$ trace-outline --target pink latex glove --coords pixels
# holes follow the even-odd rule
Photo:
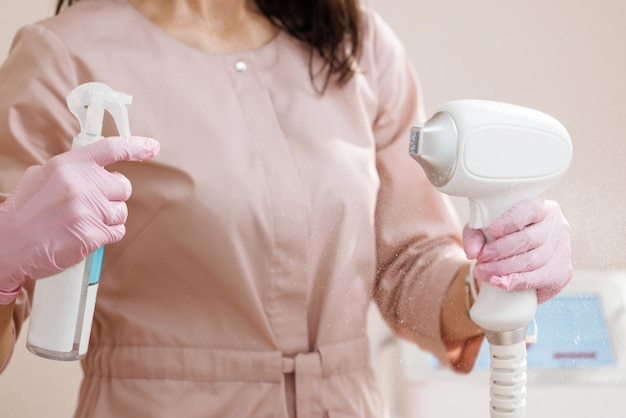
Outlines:
[[[26,278],[43,278],[59,272],[81,261],[89,254],[104,245],[120,240],[125,234],[125,223],[128,214],[125,201],[131,196],[131,182],[120,173],[107,171],[102,167],[118,161],[139,161],[149,159],[158,153],[160,144],[151,138],[133,137],[112,137],[57,155],[42,165],[29,167],[14,190],[0,206],[0,304],[8,304],[14,300]]]
[[[490,224],[487,228],[487,233],[494,240],[487,243],[482,231],[470,228],[466,225],[463,231],[464,250],[469,260],[477,259],[473,274],[477,282],[487,281],[491,284],[507,290],[519,290],[533,288],[537,290],[538,303],[544,302],[559,293],[570,280],[573,274],[570,245],[570,228],[557,202],[536,198],[532,198],[520,202]]]

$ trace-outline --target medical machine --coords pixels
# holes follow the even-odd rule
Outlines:
[[[527,351],[528,380],[527,385],[527,417],[532,418],[623,418],[626,393],[626,271],[614,270],[609,271],[584,270],[576,271],[571,281],[559,295],[537,307],[538,338],[536,342],[528,344]],[[393,418],[444,418],[448,417],[485,418],[490,413],[485,401],[489,391],[490,360],[489,345],[487,341],[482,346],[473,371],[466,375],[461,375],[441,366],[435,357],[411,343],[396,338],[392,344],[388,342],[379,356],[377,369],[382,372],[393,370],[393,376],[386,376],[385,384],[390,385],[386,393],[392,406]]]

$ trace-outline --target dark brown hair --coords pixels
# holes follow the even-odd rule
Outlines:
[[[315,53],[323,59],[324,67],[314,71],[312,58],[309,63],[309,69],[312,81],[321,74],[325,74],[323,85],[321,91],[325,90],[333,76],[337,76],[337,82],[341,85],[347,82],[352,76],[356,67],[355,63],[360,52],[361,40],[361,30],[359,8],[359,0],[256,0],[257,5],[263,14],[276,26],[282,29],[295,38],[304,42],[310,46],[311,59]],[[79,0],[58,0],[56,11],[57,15],[63,8],[65,3],[69,6]]]

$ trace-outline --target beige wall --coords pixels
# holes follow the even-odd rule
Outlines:
[[[548,196],[559,200],[573,228],[573,247],[575,266],[580,269],[623,269],[626,264],[626,169],[622,159],[626,157],[626,142],[622,124],[626,114],[626,3],[622,0],[445,0],[368,0],[391,24],[407,46],[422,80],[429,114],[439,105],[452,99],[475,98],[506,101],[539,109],[558,118],[570,131],[574,144],[575,155],[572,169],[561,183],[549,191]],[[0,379],[0,415],[17,418],[39,416],[69,417],[81,371],[76,363],[57,363],[39,359],[26,352],[22,335],[12,362]],[[0,0],[0,56],[5,56],[10,41],[17,27],[51,13],[53,0]],[[455,200],[463,216],[465,202]]]

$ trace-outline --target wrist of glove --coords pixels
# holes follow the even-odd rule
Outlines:
[[[571,279],[573,272],[570,244],[570,228],[557,202],[547,200],[540,198],[532,198],[520,202],[494,221],[487,227],[486,232],[492,240],[487,242],[483,231],[470,228],[466,225],[463,231],[463,243],[466,256],[471,260],[476,260],[473,272],[474,277],[479,284],[486,281],[495,286],[508,290],[536,289],[539,303],[545,302],[560,292]]]
[[[126,200],[131,196],[130,181],[119,173],[107,171],[104,166],[119,161],[138,161],[150,158],[158,153],[159,145],[154,139],[135,137],[122,138],[116,137],[104,140],[55,156],[43,165],[29,167],[12,193],[0,207],[0,304],[6,304],[15,299],[24,281],[29,277],[35,279],[49,276],[59,272],[81,261],[90,253],[104,245],[118,241],[125,233],[125,223],[127,216]]]
[[[14,301],[18,296],[22,288],[22,284],[20,284],[17,288],[13,289],[14,290],[6,291],[0,290],[0,305],[7,305]]]

